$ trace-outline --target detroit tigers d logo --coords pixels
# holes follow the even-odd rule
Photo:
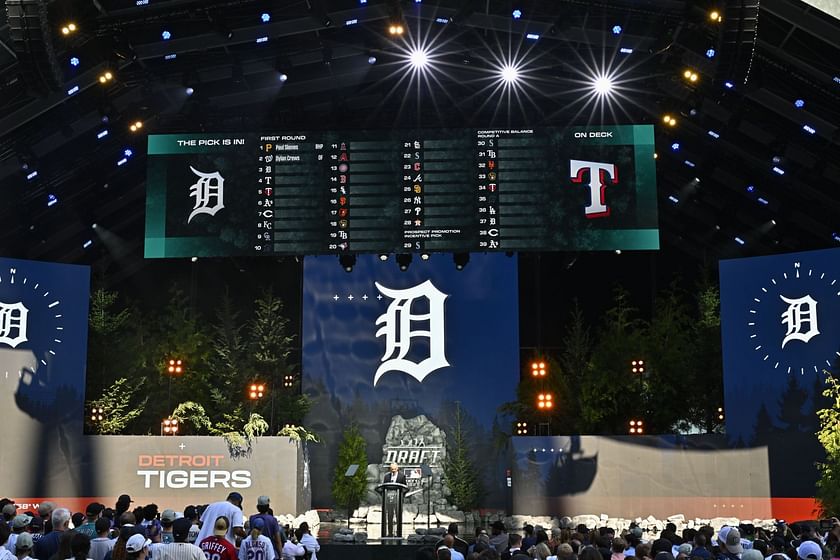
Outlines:
[[[376,325],[382,325],[376,332],[376,337],[385,336],[386,347],[381,364],[375,372],[373,383],[374,387],[383,374],[392,371],[404,372],[421,382],[431,373],[439,369],[450,365],[445,357],[445,328],[444,305],[447,295],[438,290],[429,279],[421,284],[407,289],[391,289],[375,283],[381,294],[393,300],[384,313],[377,318]],[[418,363],[407,358],[412,340],[417,337],[429,338],[429,356]],[[429,312],[421,314],[413,314],[411,310],[413,303],[420,299],[427,299]],[[428,322],[428,330],[413,330],[413,323]]]

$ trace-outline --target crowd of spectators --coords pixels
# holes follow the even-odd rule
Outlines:
[[[90,503],[84,512],[74,513],[51,502],[42,502],[35,511],[20,511],[14,502],[6,498],[0,500],[0,560],[303,560],[316,560],[320,545],[304,521],[293,532],[289,526],[281,527],[271,510],[269,496],[259,496],[256,505],[256,512],[247,518],[243,512],[243,496],[237,492],[231,492],[225,500],[202,506],[186,506],[182,513],[167,508],[161,512],[155,504],[131,508],[132,501],[129,495],[121,495],[112,509],[99,503]]]
[[[678,534],[676,526],[669,522],[656,538],[647,538],[644,529],[634,524],[617,534],[611,527],[590,528],[584,525],[573,526],[571,519],[563,518],[559,527],[546,530],[539,526],[526,525],[522,533],[509,532],[501,521],[493,522],[489,532],[483,527],[476,527],[474,540],[470,545],[458,536],[457,524],[450,525],[447,535],[434,547],[424,547],[417,552],[417,560],[720,560],[831,560],[840,558],[840,522],[835,518],[821,522],[777,523],[774,529],[769,531],[747,524],[737,526],[724,526],[717,531],[708,525],[697,528],[686,528]]]

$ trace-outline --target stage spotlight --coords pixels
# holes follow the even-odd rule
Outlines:
[[[403,35],[405,30],[403,24],[391,24],[388,29],[391,36],[399,36]]]
[[[167,40],[171,39],[172,35],[170,31],[166,30],[164,30],[161,34],[161,36],[163,40]]]
[[[800,98],[801,99],[796,99],[794,102],[794,106],[797,108],[804,108],[805,104],[805,102],[804,100]]]
[[[612,33],[615,35],[619,35],[621,34],[623,30],[622,26],[618,25],[616,25],[612,27]]]
[[[596,94],[601,97],[606,96],[612,93],[613,89],[613,85],[612,81],[609,76],[602,75],[597,77],[593,83],[593,88]]]
[[[409,56],[409,60],[412,67],[416,69],[421,70],[425,68],[428,64],[429,60],[428,52],[421,48],[416,48],[411,51]]]
[[[58,198],[53,194],[49,194],[47,198],[47,206],[50,207],[58,203]]]
[[[516,20],[521,19],[523,12],[519,9],[514,9],[512,12],[512,18]]]
[[[340,264],[345,271],[349,273],[352,272],[354,266],[355,266],[357,259],[356,255],[352,254],[343,254],[339,256],[339,260]]]
[[[185,88],[185,90],[186,96],[191,96],[193,95],[195,91],[194,88],[190,87]]]
[[[74,56],[75,57],[71,57],[69,61],[71,66],[76,67],[78,67],[80,64],[80,60],[79,58]]]
[[[677,122],[676,118],[666,114],[663,118],[663,122],[667,125],[672,127],[676,126]]]
[[[430,258],[430,254],[425,252],[420,254],[420,258],[424,261],[428,261]]]
[[[260,18],[262,22],[262,23],[266,23],[270,22],[271,18],[270,14],[266,12],[265,12],[261,14]]]
[[[676,142],[675,142],[671,144],[671,147],[672,151],[676,152],[679,151],[681,146],[680,143]]]
[[[288,78],[287,74],[281,72],[278,77],[278,78],[281,82],[285,82],[289,79]]]
[[[129,128],[131,132],[136,132],[143,128],[143,122],[138,120],[131,124]]]
[[[517,67],[511,64],[507,64],[501,69],[500,74],[502,81],[506,84],[512,84],[517,82],[519,78],[519,71]]]
[[[114,76],[112,72],[110,71],[106,71],[98,77],[99,82],[102,84],[106,84],[113,80]]]
[[[705,54],[707,58],[711,59],[715,57],[716,53],[716,50],[713,48],[708,48]]]
[[[61,33],[66,36],[68,36],[73,33],[77,32],[77,28],[76,24],[71,22],[65,25],[61,28]]]
[[[683,78],[692,83],[696,83],[699,79],[699,75],[694,71],[690,69],[686,69],[683,73]]]
[[[722,21],[722,16],[718,10],[713,10],[709,12],[709,17],[710,21],[718,23]]]
[[[124,156],[128,158],[133,156],[133,150],[129,148],[125,148],[123,152]]]
[[[453,259],[455,266],[456,270],[462,270],[466,267],[469,262],[470,258],[470,253],[453,253]]]
[[[396,260],[399,268],[402,271],[407,271],[412,261],[412,255],[403,253],[396,256]]]
[[[388,254],[383,254],[385,253],[377,255],[379,256],[379,260],[384,262],[388,260],[389,256]]]
[[[374,55],[369,55],[368,58],[368,64],[372,65],[376,64],[377,60],[377,57]]]

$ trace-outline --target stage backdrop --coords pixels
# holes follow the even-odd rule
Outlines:
[[[445,452],[445,437],[450,435],[455,408],[460,406],[471,441],[477,442],[474,451],[482,456],[490,499],[502,500],[503,450],[492,449],[491,435],[495,421],[509,426],[510,419],[501,419],[497,409],[502,403],[514,400],[519,376],[517,258],[496,254],[474,255],[462,272],[455,269],[451,255],[434,255],[426,262],[417,257],[405,273],[399,270],[393,258],[383,263],[375,256],[360,256],[351,274],[344,271],[335,257],[307,257],[304,263],[302,370],[304,390],[315,402],[306,424],[320,435],[324,444],[312,447],[313,506],[318,507],[332,505],[331,482],[343,430],[354,421],[367,441],[369,482],[382,481],[385,461],[397,460],[410,479],[421,462],[430,464],[438,477]]]
[[[815,409],[824,408],[824,370],[835,371],[840,349],[840,249],[825,250],[722,261],[720,265],[722,344],[723,351],[726,431],[730,444],[741,446],[768,446],[772,496],[793,498],[812,495],[817,474],[814,462],[821,457],[822,450],[814,435],[818,425]]]
[[[76,511],[83,511],[87,504],[95,500],[111,505],[121,493],[131,494],[137,506],[152,503],[175,508],[222,499],[234,488],[243,493],[247,507],[253,508],[258,494],[270,495],[276,513],[301,513],[309,508],[308,481],[300,449],[285,438],[260,438],[247,458],[232,459],[222,437],[83,436],[85,371],[88,327],[89,267],[6,259],[0,259],[0,406],[3,430],[0,469],[3,495],[14,499],[23,511],[34,509],[41,501],[50,500]]]
[[[79,436],[82,432],[87,341],[87,321],[89,294],[89,267],[7,259],[0,259],[0,407],[3,425],[3,451],[0,455],[0,471],[3,475],[5,491],[31,496],[61,495],[84,495],[92,489],[93,480],[81,466],[86,460],[87,451]]]

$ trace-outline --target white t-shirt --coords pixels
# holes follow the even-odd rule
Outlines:
[[[235,537],[233,529],[237,527],[241,528],[245,525],[242,510],[233,504],[227,501],[222,501],[208,505],[201,517],[202,526],[196,541],[200,543],[207,537],[212,535],[215,522],[218,517],[225,517],[230,521],[228,531],[225,537],[229,542],[235,546]]]
[[[238,556],[240,560],[275,560],[275,556],[274,547],[270,539],[260,533],[255,541],[250,535],[242,539]]]
[[[293,543],[291,540],[287,540],[283,546],[282,553],[282,560],[294,560],[295,557],[304,555],[306,553],[306,549],[302,545]]]
[[[311,552],[311,560],[317,560],[316,552],[320,550],[320,546],[315,537],[309,533],[306,533],[301,536],[300,544],[304,546],[307,552]]]

